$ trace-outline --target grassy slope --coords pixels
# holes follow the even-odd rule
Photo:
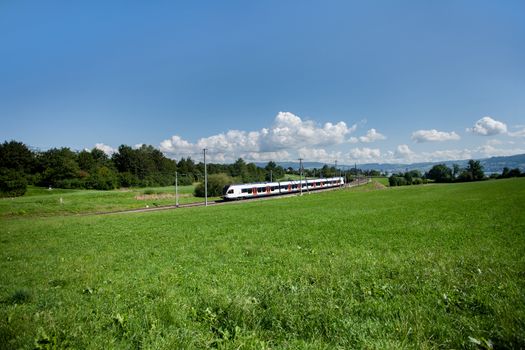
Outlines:
[[[500,347],[517,348],[525,346],[525,238],[525,178],[477,183],[400,187],[377,191],[341,191],[266,201],[164,212],[96,217],[67,217],[34,219],[4,218],[0,232],[0,343],[5,347],[34,346],[36,341],[80,348],[199,348],[215,346],[222,348],[449,348],[472,347],[471,337],[483,342],[490,340]]]
[[[377,182],[385,186],[389,186],[389,182],[388,177],[373,177],[372,180]]]
[[[0,217],[44,215],[73,214],[91,212],[97,212],[157,206],[162,205],[171,205],[175,204],[175,186],[151,188],[139,188],[124,190],[103,191],[91,190],[74,190],[54,189],[50,191],[44,188],[34,187],[30,186],[26,195],[22,197],[14,198],[0,198]],[[192,195],[194,186],[179,186],[179,192],[180,196],[179,203],[184,203],[204,201],[204,198],[196,198]],[[153,192],[155,194],[170,195],[173,197],[167,198],[149,198],[138,200],[134,197]],[[62,203],[59,201],[62,197]]]

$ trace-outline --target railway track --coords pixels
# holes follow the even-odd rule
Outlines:
[[[149,208],[142,208],[111,211],[89,213],[81,214],[87,216],[96,215],[106,215],[128,213],[135,213],[159,211],[205,206],[205,202],[197,202],[193,203],[189,203],[176,205],[171,205],[157,206]],[[244,199],[236,201],[226,201],[222,200],[212,201],[208,201],[208,206],[223,205],[244,202],[249,202],[282,198],[290,196],[299,196],[302,194],[294,192],[295,193],[285,193],[280,195],[268,196],[256,198]],[[348,188],[355,187],[369,183],[372,179],[362,179],[364,180],[354,181],[342,187],[343,188]],[[338,190],[342,188],[340,187],[334,187],[336,188],[318,189],[311,191],[303,191],[303,195],[311,193],[315,193]]]

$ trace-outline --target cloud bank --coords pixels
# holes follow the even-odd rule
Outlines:
[[[357,124],[350,127],[343,121],[335,123],[327,122],[323,126],[309,120],[303,120],[299,117],[289,112],[279,112],[275,118],[273,125],[269,128],[264,128],[258,131],[251,131],[231,130],[226,132],[200,139],[193,144],[177,135],[160,142],[160,150],[174,158],[185,157],[199,153],[205,148],[210,150],[210,159],[214,161],[229,162],[241,157],[250,161],[277,160],[285,160],[295,156],[320,159],[336,156],[336,154],[328,152],[323,148],[350,142],[347,136],[356,130]]]
[[[421,151],[411,149],[407,144],[399,144],[394,148],[384,150],[373,147],[354,147],[360,144],[369,144],[387,138],[376,129],[371,127],[363,136],[352,136],[358,126],[362,127],[365,122],[356,123],[350,127],[343,121],[320,124],[311,120],[305,120],[289,112],[279,112],[270,127],[254,131],[232,130],[200,139],[195,142],[191,142],[176,134],[160,143],[160,150],[170,157],[178,159],[189,156],[200,159],[204,148],[208,149],[209,160],[213,162],[230,163],[241,157],[248,161],[265,162],[270,160],[279,161],[296,161],[298,157],[308,161],[316,161],[331,164],[338,159],[339,164],[368,163],[407,163],[465,159],[524,153],[518,146],[507,150],[498,139],[490,139],[485,145],[460,149],[446,149],[430,151]],[[488,116],[480,119],[468,131],[477,135],[487,136],[502,134],[507,136],[520,137],[525,136],[525,129],[507,133],[507,125]],[[454,131],[447,132],[434,129],[421,129],[413,132],[411,138],[416,144],[461,140],[460,136]],[[107,152],[111,152],[111,148],[104,145]]]
[[[454,132],[447,132],[439,131],[435,129],[429,130],[419,130],[412,133],[412,140],[418,143],[429,142],[437,142],[453,140],[459,140],[460,136]]]

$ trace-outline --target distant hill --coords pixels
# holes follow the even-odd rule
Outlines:
[[[453,164],[457,164],[461,167],[466,167],[468,160],[457,160],[455,161],[425,162],[420,163],[404,164],[377,163],[357,164],[357,168],[364,170],[378,170],[378,171],[390,173],[402,171],[419,170],[423,172],[427,171],[437,164],[445,164],[451,168]],[[495,157],[480,159],[479,160],[486,173],[501,173],[504,167],[507,167],[511,169],[518,168],[522,171],[525,171],[525,154],[519,154],[519,155]],[[304,162],[303,165],[305,169],[321,168],[326,164],[330,166],[334,166],[334,163]],[[275,162],[284,168],[292,167],[294,169],[299,169],[299,162]],[[354,167],[354,165],[348,165],[338,164],[338,167],[343,167],[347,168]],[[268,164],[260,162],[255,164],[260,167],[264,167]]]

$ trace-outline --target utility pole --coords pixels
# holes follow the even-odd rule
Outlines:
[[[179,203],[178,190],[178,174],[176,170],[175,174],[176,173],[175,185],[176,199],[176,207],[179,207]]]
[[[206,153],[207,149],[204,148],[203,150],[204,158],[204,168],[205,176],[204,174],[205,186],[205,206],[208,206],[207,188],[207,174],[206,157]]]
[[[355,162],[355,174],[357,181],[357,186],[359,186],[359,179],[357,171],[357,166]]]
[[[334,176],[335,177],[337,177],[337,160],[335,160]]]
[[[299,168],[300,172],[300,194],[302,197],[302,162],[303,158],[299,158],[300,164],[300,170]]]
[[[270,182],[273,182],[273,179],[272,170],[270,170]]]

